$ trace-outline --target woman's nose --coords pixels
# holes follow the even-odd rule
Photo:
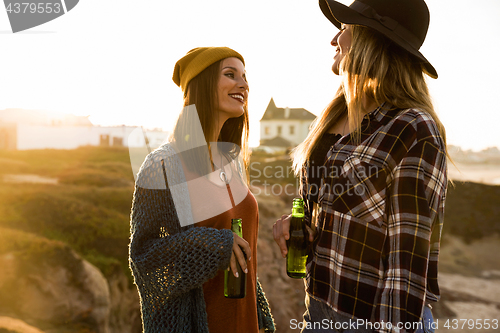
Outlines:
[[[240,88],[243,88],[244,90],[248,90],[249,88],[248,82],[246,80],[242,79],[240,84]]]
[[[332,46],[337,46],[338,44],[338,38],[341,33],[342,32],[340,32],[336,34],[332,40],[331,43]]]

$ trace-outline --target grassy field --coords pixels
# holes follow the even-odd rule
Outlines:
[[[0,189],[0,228],[20,231],[68,244],[84,257],[99,268],[106,274],[119,267],[128,272],[127,264],[129,229],[129,218],[133,189],[133,176],[130,165],[127,149],[86,147],[74,150],[50,150],[7,152],[0,152],[0,179],[12,174],[32,174],[59,179],[57,185],[47,184],[2,182]],[[21,233],[0,232],[0,244],[6,244],[13,239],[21,239]]]
[[[21,238],[33,235],[68,244],[89,261],[98,267],[105,275],[119,267],[129,275],[128,268],[129,217],[134,185],[127,148],[106,148],[84,147],[73,150],[0,151],[0,226],[3,230],[0,234],[0,253],[8,250],[6,244],[17,245],[24,244]],[[500,186],[492,186],[470,183],[456,183],[455,187],[450,187],[447,201],[444,234],[454,234],[469,242],[495,233],[500,234],[500,224],[498,220],[500,213]],[[250,170],[250,179],[262,183],[295,183],[295,179],[290,172],[290,162],[285,159],[276,159],[271,156],[254,154],[252,158],[252,166]],[[3,182],[4,177],[13,174],[31,174],[58,179],[58,184],[44,184]],[[268,178],[262,169],[268,166],[267,172]],[[37,238],[37,242],[44,242]]]

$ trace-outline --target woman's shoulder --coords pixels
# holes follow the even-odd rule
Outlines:
[[[136,184],[141,187],[149,188],[152,186],[156,189],[160,189],[165,188],[165,178],[168,174],[169,176],[177,174],[182,171],[182,166],[172,143],[167,142],[163,144],[159,147],[147,155],[138,172]]]
[[[404,142],[413,141],[429,140],[434,141],[439,140],[441,136],[436,122],[432,115],[426,111],[419,108],[408,108],[406,109],[398,110],[395,114],[390,122],[386,125],[388,132],[397,137]]]
[[[143,166],[148,167],[157,167],[158,164],[171,163],[181,163],[177,155],[178,153],[176,149],[174,143],[168,142],[163,144],[148,154],[145,159]]]
[[[176,155],[176,151],[173,144],[169,142],[165,143],[164,143],[160,146],[148,154],[145,160],[146,161],[150,161],[150,163],[157,163],[165,160],[170,159]]]
[[[404,109],[399,109],[394,119],[397,119],[401,121],[411,122],[428,121],[434,121],[431,115],[426,111],[419,108],[408,108]]]

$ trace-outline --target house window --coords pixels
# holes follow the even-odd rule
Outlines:
[[[282,134],[282,126],[277,126],[277,134],[280,135]]]
[[[110,136],[105,134],[101,134],[100,137],[100,146],[109,146],[110,144]]]
[[[113,139],[113,146],[123,146],[123,138],[115,137],[111,138]]]
[[[291,125],[290,128],[290,135],[294,135],[295,131],[295,126]]]
[[[270,133],[270,127],[268,126],[266,126],[264,131],[266,135],[269,135]]]

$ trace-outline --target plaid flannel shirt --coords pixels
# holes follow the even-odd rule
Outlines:
[[[363,319],[380,325],[372,327],[378,332],[413,332],[421,318],[425,302],[435,302],[439,300],[438,274],[438,257],[442,228],[447,181],[447,172],[445,146],[434,121],[427,113],[417,109],[393,109],[379,108],[364,117],[362,123],[362,137],[359,145],[352,144],[350,135],[344,136],[331,147],[327,154],[325,164],[321,167],[322,183],[319,190],[317,218],[314,222],[317,233],[307,265],[306,290],[311,296],[324,301],[336,311],[355,319]],[[301,177],[301,194],[306,203],[306,219],[311,219],[311,203],[308,199],[312,191],[317,191],[307,181],[309,169],[304,167]]]

